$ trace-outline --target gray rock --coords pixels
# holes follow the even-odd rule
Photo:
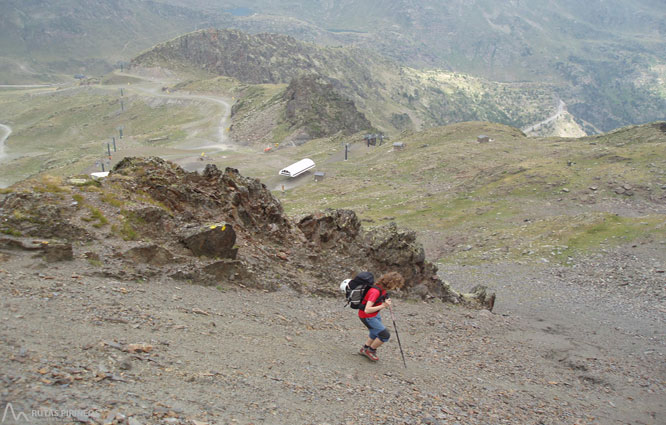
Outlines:
[[[50,243],[48,244],[42,244],[43,258],[48,262],[70,261],[73,260],[73,251],[71,243]]]
[[[158,266],[166,265],[171,263],[174,261],[174,257],[172,253],[163,247],[156,245],[148,245],[146,246],[134,247],[123,254],[123,257],[134,262]]]
[[[236,233],[230,224],[222,223],[218,223],[198,230],[183,239],[183,243],[197,256],[205,256],[211,258],[224,258],[235,259],[237,255],[238,249],[235,245],[236,239]]]

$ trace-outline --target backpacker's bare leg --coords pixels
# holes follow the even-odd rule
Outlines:
[[[376,350],[378,348],[383,344],[383,341],[380,340],[380,338],[376,338],[376,339],[369,344],[369,345],[371,348]]]

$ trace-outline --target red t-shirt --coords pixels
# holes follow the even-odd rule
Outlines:
[[[367,304],[367,302],[371,301],[376,304],[372,306],[378,306],[382,304],[382,302],[376,303],[377,299],[381,296],[381,291],[375,288],[370,288],[366,294],[363,300],[362,304]],[[360,318],[369,318],[374,317],[380,312],[378,311],[370,314],[366,313],[363,309],[359,309],[359,313],[358,314]]]

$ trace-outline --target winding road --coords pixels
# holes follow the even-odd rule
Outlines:
[[[116,75],[138,79],[142,81],[126,86],[118,84],[112,85],[95,85],[96,89],[111,90],[117,90],[122,87],[126,92],[145,98],[161,98],[188,101],[201,101],[212,104],[206,116],[197,130],[190,126],[186,140],[178,146],[170,146],[181,152],[174,157],[169,159],[178,163],[189,171],[197,171],[205,165],[198,153],[203,151],[208,152],[237,150],[238,146],[231,143],[228,133],[228,129],[231,123],[231,103],[230,99],[203,94],[194,94],[179,92],[174,93],[164,92],[161,88],[175,83],[169,80],[125,73],[115,71]],[[59,93],[66,90],[88,89],[92,86],[85,86],[73,85],[64,87],[51,85],[25,84],[27,85],[0,85],[0,89],[36,89],[32,93],[37,95],[51,93],[57,88]],[[4,143],[13,131],[9,126],[0,123],[0,164],[5,163],[9,157]],[[211,120],[214,127],[214,134],[209,133]],[[0,187],[5,187],[7,182],[0,180]],[[197,135],[197,132],[203,130],[202,135]],[[185,153],[189,151],[193,154]]]
[[[167,81],[152,79],[138,75],[115,71],[115,75],[125,76],[139,79],[156,84],[156,87],[147,88],[132,86],[128,91],[144,93],[152,97],[187,100],[201,100],[211,102],[221,106],[223,109],[222,115],[218,125],[217,136],[217,143],[210,145],[200,146],[188,148],[192,150],[208,149],[225,150],[233,150],[237,147],[230,143],[227,132],[227,128],[229,127],[231,118],[231,105],[226,98],[204,95],[197,95],[178,93],[161,93],[161,88]]]
[[[5,147],[5,143],[8,138],[12,132],[12,128],[8,126],[3,124],[0,124],[0,162],[2,162],[7,156]]]
[[[8,156],[6,152],[5,143],[8,138],[12,132],[12,128],[4,124],[0,124],[0,163],[4,162]],[[11,182],[5,180],[0,177],[0,188],[4,188],[8,186]]]
[[[532,132],[541,126],[549,124],[553,122],[559,118],[566,109],[566,103],[559,99],[557,110],[553,115],[542,121],[522,129],[525,134]]]

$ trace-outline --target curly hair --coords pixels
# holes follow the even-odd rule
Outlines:
[[[405,279],[400,273],[396,272],[390,272],[382,275],[376,282],[376,284],[387,290],[391,290],[400,289],[404,287],[405,283]]]

